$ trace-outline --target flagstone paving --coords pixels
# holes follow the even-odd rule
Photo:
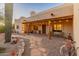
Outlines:
[[[42,35],[36,35],[32,34],[34,35],[30,34],[32,35],[26,35],[26,38],[27,36],[30,40],[30,47],[29,48],[31,52],[30,53],[31,56],[60,56],[59,50],[61,45],[63,44],[64,39],[62,38],[52,37],[52,40],[50,40],[46,37],[48,36]],[[24,54],[25,55],[27,55],[26,51]],[[24,49],[27,50],[27,49],[28,48]],[[29,38],[29,36],[30,36],[30,37]]]
[[[52,38],[50,41],[46,35],[41,35],[35,34],[25,35],[27,34],[23,35],[19,35],[22,36],[24,38],[25,42],[25,47],[24,51],[23,56],[60,56],[59,50],[61,45],[63,44],[64,39],[62,38],[57,37],[59,38],[56,37],[52,37]],[[3,46],[4,39],[4,35],[2,35],[4,34],[0,35],[0,46]],[[7,45],[8,49],[7,52],[13,48],[9,48],[11,47],[15,47],[11,45],[8,47],[8,43]],[[8,54],[6,53],[2,54],[0,54],[4,56]],[[4,46],[5,46],[5,45],[4,44]]]

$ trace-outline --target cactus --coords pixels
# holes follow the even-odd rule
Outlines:
[[[13,4],[11,3],[5,3],[5,43],[10,42],[11,41],[11,37],[12,27],[12,23],[13,11]]]

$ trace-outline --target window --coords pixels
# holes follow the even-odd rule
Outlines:
[[[57,24],[57,30],[62,30],[62,28],[61,24]]]
[[[24,32],[25,28],[25,24],[22,24],[22,29]]]
[[[56,24],[54,24],[54,30],[58,29],[56,28]]]
[[[62,30],[62,25],[60,24],[54,24],[54,30]]]

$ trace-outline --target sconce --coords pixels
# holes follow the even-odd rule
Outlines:
[[[51,12],[51,16],[54,16],[53,12],[52,14]]]
[[[66,22],[69,22],[69,20],[66,20]]]
[[[60,19],[59,22],[62,22]]]

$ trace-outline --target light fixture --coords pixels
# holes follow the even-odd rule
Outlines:
[[[52,14],[51,12],[51,16],[54,16],[53,12]]]
[[[60,19],[59,22],[62,22]]]
[[[51,21],[49,19],[48,24],[51,24]]]
[[[53,22],[56,23],[56,21]]]
[[[69,22],[69,20],[66,20],[66,22]]]

